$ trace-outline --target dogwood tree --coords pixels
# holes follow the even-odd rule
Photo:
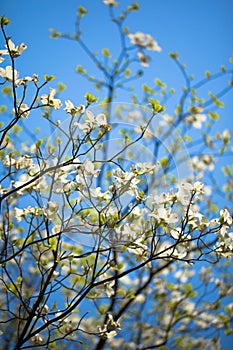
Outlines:
[[[224,107],[223,98],[232,88],[232,68],[223,66],[214,75],[207,72],[202,80],[196,81],[188,74],[177,53],[170,54],[184,79],[184,89],[178,95],[174,111],[165,108],[175,91],[155,76],[154,86],[149,86],[143,79],[143,71],[149,64],[154,52],[158,55],[162,48],[151,35],[140,31],[132,33],[126,24],[128,16],[140,8],[136,2],[122,10],[116,0],[103,0],[109,8],[110,22],[118,28],[120,48],[116,58],[107,47],[97,54],[87,45],[81,28],[82,20],[88,20],[87,10],[83,6],[78,7],[75,33],[63,34],[55,29],[51,29],[51,38],[74,40],[95,65],[95,75],[90,75],[79,61],[75,71],[94,84],[95,92],[88,92],[78,101],[62,100],[63,85],[56,85],[54,76],[27,76],[27,72],[17,72],[17,61],[30,43],[14,43],[14,38],[10,36],[10,21],[5,15],[1,19],[1,32],[6,45],[0,51],[0,73],[2,90],[6,103],[1,106],[1,199],[1,260],[0,313],[1,349],[138,349],[220,349],[220,336],[224,331],[226,336],[232,333],[233,304],[230,299],[233,293],[231,267],[231,258],[233,250],[232,215],[230,204],[232,200],[232,166],[223,160],[232,154],[230,129],[221,130],[219,123],[220,108]],[[200,89],[219,80],[226,79],[223,88],[209,92],[208,97],[199,97]],[[129,85],[140,77],[142,81],[142,92],[134,93]],[[32,131],[27,126],[29,118],[33,118],[35,127],[43,126],[43,132]],[[124,88],[126,96],[124,103],[117,103],[117,92]],[[225,177],[216,178],[215,170],[217,159]],[[98,101],[98,91],[105,94],[104,100]],[[212,131],[217,123],[218,132]]]

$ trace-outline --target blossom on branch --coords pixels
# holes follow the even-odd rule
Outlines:
[[[138,239],[134,241],[127,246],[127,251],[132,254],[136,256],[136,261],[140,262],[142,261],[146,261],[148,258],[148,250],[149,252],[148,246],[143,243],[142,242],[140,239]]]
[[[152,213],[151,212],[150,216],[155,218],[158,222],[162,223],[164,222],[168,224],[177,222],[178,221],[178,217],[176,213],[172,213],[171,210],[171,208],[167,207],[168,208],[161,207],[157,209]]]
[[[75,106],[70,100],[66,100],[65,103],[66,107],[64,109],[68,114],[75,115],[79,113],[79,114],[83,114],[85,111],[85,106],[83,105]]]
[[[103,3],[110,6],[118,6],[119,3],[114,0],[103,0]]]
[[[80,123],[76,122],[75,121],[74,126],[76,126],[83,131],[84,134],[87,134],[98,127],[100,127],[107,131],[110,130],[110,126],[107,122],[106,116],[102,113],[101,113],[96,116],[89,110],[87,110],[86,113],[85,119],[85,123]]]
[[[31,340],[31,342],[35,345],[39,345],[43,344],[44,340],[42,336],[40,334],[36,334]]]
[[[21,55],[27,48],[27,46],[23,43],[20,44],[16,46],[15,45],[10,38],[8,38],[7,43],[7,45],[5,45],[6,49],[0,50],[0,56],[5,55],[9,55],[9,54],[14,58],[15,58]]]
[[[108,314],[107,322],[105,323],[103,328],[99,326],[98,327],[100,334],[101,338],[106,339],[112,338],[113,337],[117,335],[117,329],[121,329],[119,320],[115,321],[112,315],[110,314]]]
[[[190,125],[197,129],[201,129],[202,125],[202,123],[206,121],[206,119],[207,119],[205,114],[203,114],[197,113],[199,114],[194,113],[196,114],[191,114],[186,116],[184,120],[185,124]]]
[[[17,86],[19,82],[20,81],[16,79],[19,77],[19,73],[15,70],[13,70],[11,66],[6,66],[6,68],[5,69],[1,67],[0,68],[0,76],[6,80],[11,83],[13,83],[14,80],[14,84]]]
[[[148,62],[150,62],[150,57],[145,55],[144,54],[143,52],[139,51],[137,54],[138,58],[140,62],[143,67],[147,67],[149,66]]]
[[[133,44],[139,47],[137,48],[143,49],[147,49],[151,51],[154,51],[161,52],[162,50],[160,46],[158,44],[152,37],[150,34],[145,34],[141,32],[136,32],[135,34],[129,33],[128,36],[130,39],[132,44]]]
[[[49,95],[43,94],[40,99],[43,105],[47,105],[54,108],[55,109],[59,109],[61,106],[62,105],[60,99],[55,99],[54,97],[56,93],[56,90],[54,88],[50,88],[50,92]]]
[[[28,105],[23,103],[23,104],[20,105],[18,111],[21,117],[26,118],[27,118],[30,112]]]

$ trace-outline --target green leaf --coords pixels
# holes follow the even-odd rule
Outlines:
[[[9,25],[11,23],[9,19],[7,17],[3,16],[1,18],[1,24],[2,26],[7,25]]]
[[[172,59],[177,60],[178,60],[178,52],[173,52],[175,53],[169,53],[169,55]]]
[[[14,283],[11,282],[7,284],[7,289],[11,291],[13,292],[11,293],[17,294],[17,289]]]
[[[102,304],[99,308],[99,312],[102,314],[106,313],[105,312],[105,308]]]
[[[163,111],[164,111],[164,106],[159,104],[159,102],[155,99],[148,98],[150,99],[148,99],[150,103],[150,104],[152,107],[152,108],[155,113],[159,113]]]
[[[23,279],[22,276],[18,276],[15,283],[17,284],[15,285],[20,285]]]
[[[219,120],[219,114],[217,112],[213,112],[209,111],[208,114],[211,119],[216,121]]]
[[[85,94],[85,97],[87,101],[87,103],[88,105],[92,103],[97,102],[99,98],[94,96],[95,95],[88,92]]]
[[[183,138],[183,140],[190,142],[192,141],[192,137],[188,135],[184,135]]]
[[[52,237],[50,238],[49,239],[49,244],[52,250],[53,248],[53,250],[56,249],[57,245],[57,241],[56,237]]]
[[[6,112],[7,108],[7,106],[6,105],[2,105],[0,108],[0,113],[2,113]]]
[[[45,74],[44,73],[43,77],[47,82],[51,81],[55,79],[57,78],[53,75],[49,76]]]
[[[22,131],[22,127],[17,126],[19,125],[14,125],[12,129],[14,134],[17,135]]]
[[[224,64],[223,66],[222,64],[220,68],[223,73],[226,71]]]
[[[127,10],[130,12],[133,11],[139,10],[139,8],[140,8],[138,3],[137,2],[133,2],[131,6],[128,6]]]
[[[99,220],[100,218],[100,223],[101,225],[105,224],[106,220],[106,217],[104,213],[100,213]]]
[[[50,34],[51,32],[50,38],[55,39],[61,37],[62,34],[59,32],[58,32],[55,30],[51,28],[50,30],[49,28]]]
[[[128,78],[130,76],[131,72],[131,71],[128,67],[126,70],[125,68],[124,74],[125,72],[125,77]]]
[[[175,114],[178,115],[181,113],[181,105],[179,105],[181,104],[177,105],[175,110]]]
[[[145,84],[143,84],[142,87],[144,92],[150,94],[156,93],[155,92],[155,91],[147,85]]]
[[[233,332],[233,330],[231,329],[226,329],[224,332],[227,336],[232,334]]]
[[[84,75],[88,72],[84,69],[82,69],[84,68],[80,65],[79,64],[76,68],[76,72],[81,74],[85,74]]]
[[[102,51],[102,53],[105,57],[110,58],[112,56],[107,48],[103,48]]]
[[[3,88],[2,91],[4,95],[8,96],[12,96],[12,91],[10,86],[7,86]]]
[[[57,92],[61,92],[65,90],[66,89],[66,85],[61,82],[58,82],[57,86],[58,84],[58,87]]]
[[[160,165],[163,167],[167,167],[168,165],[168,158],[166,157],[162,158],[160,161]]]
[[[188,294],[192,291],[192,284],[188,283],[186,284],[183,285],[183,286],[186,291],[187,295]]]
[[[86,8],[85,8],[82,6],[78,6],[78,12],[77,16],[80,18],[82,18],[87,12]]]
[[[224,103],[219,100],[212,92],[209,92],[208,94],[212,100],[214,104],[218,106],[219,107],[223,108],[224,107]]]
[[[40,140],[37,140],[35,144],[37,149],[38,148],[39,148],[43,142],[43,139],[38,139]]]
[[[228,165],[221,168],[221,169],[224,175],[227,176],[231,176],[233,173],[233,165]]]
[[[155,80],[156,85],[161,88],[165,89],[165,88],[168,86],[159,79],[157,77]]]

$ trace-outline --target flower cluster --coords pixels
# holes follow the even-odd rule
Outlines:
[[[20,85],[26,86],[27,83],[31,81],[34,82],[35,85],[37,85],[38,81],[38,76],[35,74],[34,74],[30,77],[31,76],[27,76],[23,78],[19,79],[19,72],[16,70],[15,69],[13,70],[11,66],[6,66],[6,68],[4,68],[0,67],[0,77],[1,77],[6,81],[10,83],[13,83],[15,87],[18,87]],[[23,105],[22,103],[21,106]]]
[[[39,333],[35,335],[31,340],[31,341],[33,344],[33,345],[37,346],[35,345],[40,345],[44,343],[44,340],[42,336],[39,334]]]
[[[121,329],[119,320],[116,320],[116,322],[111,314],[108,314],[107,319],[107,320],[106,324],[102,327],[99,326],[98,329],[100,333],[100,337],[104,339],[108,339],[113,337],[117,335],[117,329]]]
[[[144,54],[144,52],[140,51],[138,51],[137,55],[140,62],[143,67],[148,67],[149,65],[149,63],[151,59],[150,57]]]
[[[6,49],[0,50],[0,56],[7,55],[11,55],[12,58],[15,58],[21,55],[27,48],[27,46],[23,43],[20,44],[16,46],[15,45],[9,37],[7,40],[7,44],[5,45]],[[1,60],[0,61],[1,63],[3,60],[4,59],[0,57]]]
[[[21,117],[26,118],[27,118],[30,112],[30,110],[27,104],[24,103],[20,104],[20,105],[18,109],[18,112]]]
[[[136,32],[135,34],[129,33],[128,36],[131,41],[131,43],[137,47],[139,51],[137,52],[137,56],[139,61],[143,67],[148,67],[150,61],[150,57],[146,55],[145,56],[144,49],[146,49],[152,51],[154,51],[161,52],[161,48],[158,44],[152,37],[151,35],[142,33],[143,32]]]
[[[136,45],[139,49],[147,49],[151,51],[154,51],[161,52],[162,49],[161,48],[158,44],[152,37],[150,34],[145,34],[141,32],[136,32],[135,34],[129,33],[128,36],[130,39],[132,44]]]
[[[56,89],[52,88],[50,88],[50,91],[48,95],[47,94],[43,94],[40,99],[41,99],[42,104],[45,105],[49,106],[55,109],[59,109],[60,108],[62,104],[60,100],[55,98],[54,97],[56,93]]]
[[[47,206],[45,214],[48,219],[52,221],[54,221],[56,219],[59,208],[59,204],[60,203],[56,202],[49,201]]]
[[[28,207],[23,209],[15,207],[17,208],[14,209],[15,215],[15,217],[18,222],[21,222],[23,218],[24,218],[28,215],[32,215],[36,217],[40,217],[44,215],[44,208],[38,207],[34,207],[28,206]]]
[[[66,100],[65,103],[66,107],[63,109],[67,112],[66,113],[73,115],[79,114],[83,114],[85,111],[85,106],[83,105],[75,106],[70,100]]]
[[[26,154],[17,158],[14,157],[8,154],[9,155],[6,155],[3,161],[4,166],[9,167],[13,167],[18,170],[19,169],[31,169],[35,168],[35,164],[33,163],[33,159],[28,155],[26,155]]]
[[[11,66],[6,66],[6,68],[5,69],[1,67],[0,68],[0,76],[7,81],[11,83],[14,81],[15,83],[15,85],[17,85],[19,84],[19,80],[16,79],[19,77],[19,73],[15,70],[13,70]]]
[[[232,257],[233,251],[233,232],[229,232],[230,229],[232,224],[232,217],[227,209],[226,208],[221,210],[220,211],[220,217],[211,220],[210,225],[216,227],[217,229],[218,238],[218,242],[216,244],[216,252],[217,252],[221,255],[228,258]]]
[[[89,110],[86,111],[85,119],[85,123],[80,123],[76,122],[75,121],[74,126],[76,126],[81,130],[82,130],[84,134],[88,134],[93,130],[99,127],[103,128],[104,130],[108,130],[110,129],[110,125],[108,125],[106,117],[103,113],[101,113],[96,116]]]
[[[127,246],[127,251],[131,254],[135,255],[136,257],[136,261],[140,262],[145,261],[148,259],[148,247],[146,244],[142,243],[142,240],[138,239],[134,241]]]
[[[204,109],[200,106],[193,106],[190,111],[192,113],[186,116],[185,115],[184,122],[186,124],[192,126],[197,129],[201,129],[202,127],[202,125],[206,120],[207,119],[205,114],[202,114],[203,110]]]
[[[215,167],[214,162],[214,156],[211,154],[201,154],[203,155],[194,156],[192,159],[192,163],[193,169],[197,174],[198,179],[201,179],[204,175],[204,174],[207,170],[209,171],[213,171]]]
[[[103,0],[103,3],[109,6],[117,6],[119,3],[117,1],[113,0]]]

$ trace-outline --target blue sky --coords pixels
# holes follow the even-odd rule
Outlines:
[[[24,55],[17,60],[17,67],[21,74],[28,75],[38,73],[41,77],[44,73],[56,75],[58,80],[64,82],[68,87],[63,97],[81,101],[88,87],[84,79],[75,73],[76,64],[82,64],[89,69],[90,73],[95,73],[94,68],[80,48],[76,43],[64,40],[50,40],[48,28],[54,28],[62,32],[74,33],[74,24],[76,17],[76,9],[79,4],[88,8],[88,15],[83,22],[84,37],[94,50],[100,51],[102,47],[109,47],[113,52],[117,52],[115,27],[108,22],[108,8],[99,0],[49,0],[42,0],[38,1],[32,0],[1,0],[1,12],[11,19],[12,25],[8,28],[8,32],[16,43],[23,41],[27,44],[28,48]],[[178,51],[183,63],[187,64],[189,73],[193,73],[197,79],[202,77],[207,68],[212,72],[219,70],[221,64],[228,64],[228,59],[233,53],[233,22],[232,18],[233,4],[232,0],[147,0],[139,1],[141,8],[139,12],[134,12],[127,23],[131,32],[141,30],[152,35],[158,42],[163,50],[160,54],[154,53],[152,62],[139,84],[153,82],[154,77],[159,77],[171,87],[183,86],[183,82],[180,74],[172,61],[168,56],[168,52]],[[233,110],[233,103],[229,100],[229,112]],[[129,5],[131,1],[124,0],[119,3]]]

